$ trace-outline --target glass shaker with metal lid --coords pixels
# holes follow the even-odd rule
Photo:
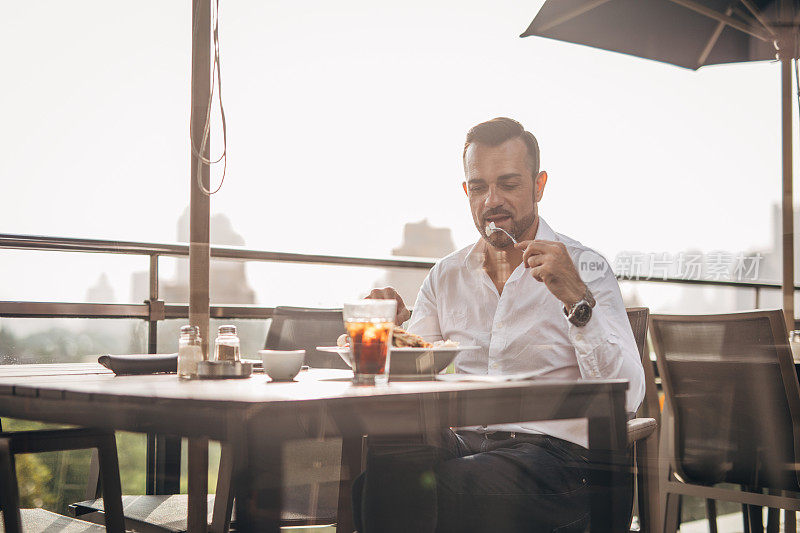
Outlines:
[[[202,342],[198,327],[191,325],[182,326],[180,331],[177,372],[179,377],[188,379],[197,377],[197,364],[203,360]]]
[[[215,341],[214,360],[219,361],[227,361],[236,362],[240,361],[240,340],[237,334],[237,329],[235,325],[224,325],[218,327],[218,335]]]

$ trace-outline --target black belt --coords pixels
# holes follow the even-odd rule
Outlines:
[[[486,439],[493,440],[507,440],[514,439],[518,436],[516,432],[495,431],[493,432],[487,432],[483,434]],[[534,435],[532,434],[519,433],[520,436],[525,435]]]
[[[544,434],[538,433],[516,432],[498,431],[486,432],[484,433],[471,430],[459,431],[459,433],[471,433],[489,440],[495,441],[512,440],[519,440],[527,442],[548,441],[556,443],[569,450],[573,453],[585,459],[586,459],[588,450],[582,446],[559,438]]]

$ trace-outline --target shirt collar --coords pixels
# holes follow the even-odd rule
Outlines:
[[[535,239],[540,240],[558,241],[559,240],[556,234],[552,229],[545,221],[540,215],[539,219],[539,223],[536,234]]]

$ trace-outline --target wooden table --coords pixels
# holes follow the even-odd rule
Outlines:
[[[592,460],[607,464],[626,458],[626,418],[624,407],[626,380],[558,381],[542,380],[493,383],[469,382],[397,382],[384,387],[357,387],[350,384],[350,371],[316,369],[301,373],[293,383],[270,383],[262,373],[245,380],[203,381],[180,381],[173,375],[115,376],[98,365],[32,365],[0,366],[0,416],[139,432],[180,435],[196,439],[202,444],[207,439],[223,441],[234,450],[238,466],[234,474],[237,498],[237,519],[240,530],[279,532],[283,444],[295,439],[326,437],[359,438],[363,435],[434,436],[444,427],[587,417]],[[600,490],[592,492],[592,531],[620,530],[628,518],[612,511],[625,502],[616,501],[616,491]],[[206,470],[190,467],[190,526],[199,532],[205,522],[205,509],[198,509],[197,501],[205,502],[205,484],[196,480],[206,477]],[[595,486],[620,486],[624,481],[618,469],[592,469],[590,483]],[[339,531],[352,530],[352,518],[340,509]],[[202,460],[193,462],[190,454],[190,465],[203,465]]]

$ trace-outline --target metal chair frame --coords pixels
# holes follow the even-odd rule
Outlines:
[[[657,355],[657,362],[666,398],[661,439],[661,456],[670,458],[662,466],[660,475],[661,489],[661,500],[664,512],[664,533],[674,533],[677,529],[679,518],[678,514],[679,496],[685,495],[714,500],[732,501],[744,504],[783,509],[787,511],[800,511],[800,494],[783,491],[783,495],[767,494],[745,490],[736,490],[689,483],[676,454],[680,440],[671,399],[674,395],[668,367],[663,359],[662,339],[659,324],[671,322],[693,323],[698,321],[713,322],[739,321],[743,319],[768,319],[773,343],[777,354],[777,363],[782,380],[792,426],[795,457],[800,457],[800,387],[794,367],[782,310],[759,310],[750,312],[712,315],[652,315],[650,319],[651,338]],[[795,530],[794,513],[786,513],[786,531]],[[795,471],[795,479],[799,472]]]
[[[14,460],[14,455],[22,453],[35,453],[93,448],[97,450],[98,469],[90,469],[90,485],[94,485],[98,497],[102,487],[102,493],[111,510],[103,517],[106,530],[115,533],[125,532],[121,494],[121,487],[114,431],[86,428],[76,429],[41,430],[0,433],[0,501],[2,505],[5,533],[18,533],[22,531],[22,522],[19,505],[19,498]]]

